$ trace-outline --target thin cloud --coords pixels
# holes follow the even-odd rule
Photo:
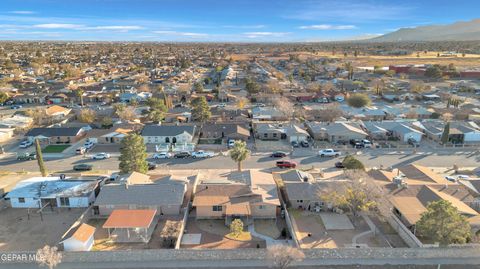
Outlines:
[[[247,32],[242,34],[248,38],[269,37],[282,37],[287,35],[291,33],[285,32]]]
[[[415,7],[411,6],[401,6],[393,4],[365,3],[360,3],[356,1],[330,1],[306,1],[303,5],[289,6],[290,12],[281,17],[293,19],[309,21],[330,20],[334,20],[346,22],[360,22],[386,20],[394,20],[399,18],[404,19],[408,16],[409,12]]]
[[[259,29],[266,28],[266,25],[262,25],[261,24],[257,25],[224,25],[223,28],[238,29]]]
[[[192,37],[200,38],[201,37],[207,37],[210,35],[205,33],[186,32],[170,31],[166,31],[160,30],[158,31],[153,31],[152,33],[163,35],[177,36]]]
[[[93,27],[93,29],[104,30],[140,30],[144,28],[140,26],[128,25],[130,26],[97,26]]]
[[[67,24],[53,23],[49,23],[47,24],[41,24],[33,25],[33,28],[50,29],[79,29],[85,27],[84,25],[74,24]]]
[[[358,28],[354,25],[335,25],[323,24],[319,24],[321,25],[316,25],[300,26],[299,29],[316,30],[346,30],[354,29]]]
[[[17,11],[13,11],[7,12],[11,14],[26,15],[36,14],[36,12],[32,11],[23,10],[19,10]]]

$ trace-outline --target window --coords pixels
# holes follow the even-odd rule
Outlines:
[[[217,212],[222,211],[222,206],[213,206],[212,211],[213,211]]]
[[[297,200],[297,203],[303,203],[303,200]]]
[[[69,199],[68,197],[60,197],[60,205],[63,206],[70,206]]]
[[[25,198],[18,198],[18,202],[21,203],[25,203]]]
[[[264,138],[267,138],[269,136],[267,135],[269,134],[265,133],[263,134]]]
[[[277,133],[273,133],[273,137],[276,138],[277,137]]]
[[[170,138],[168,137],[165,138],[165,143],[169,143],[170,142]]]
[[[259,207],[259,210],[261,210],[265,209],[265,206],[263,205],[259,205],[258,209]]]

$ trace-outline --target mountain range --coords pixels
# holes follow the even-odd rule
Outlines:
[[[476,19],[471,21],[461,21],[446,25],[435,25],[421,26],[413,28],[402,28],[396,31],[371,39],[369,41],[382,42],[411,41],[473,41],[480,40],[480,19]]]

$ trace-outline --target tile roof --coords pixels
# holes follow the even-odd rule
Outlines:
[[[90,237],[91,238],[94,235],[96,228],[84,223],[82,223],[72,236],[74,238],[79,241],[84,242],[88,241]]]

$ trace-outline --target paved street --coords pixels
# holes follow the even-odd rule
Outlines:
[[[421,152],[414,154],[410,153],[396,154],[387,154],[375,152],[367,152],[356,156],[368,167],[378,167],[382,165],[386,168],[390,166],[395,167],[411,163],[415,163],[431,167],[452,167],[453,163],[463,167],[477,167],[480,162],[480,153],[472,153],[448,151],[444,153],[433,153],[425,154]],[[171,169],[236,169],[236,164],[227,156],[217,156],[217,157],[206,159],[177,159],[159,160],[155,161],[159,164],[158,169],[166,168]],[[82,156],[71,156],[73,157],[62,159],[46,159],[46,165],[48,170],[54,172],[70,172],[74,164],[83,163],[90,163],[94,165],[94,170],[118,170],[118,158],[114,157],[106,160],[92,160]],[[282,159],[290,159],[298,162],[301,168],[308,168],[313,166],[316,168],[332,168],[336,162],[342,159],[342,157],[336,158],[321,158],[317,156],[309,156],[305,157],[287,157]],[[0,159],[0,170],[16,172],[25,171],[38,171],[36,161],[28,161],[20,162],[11,157]],[[267,153],[263,155],[253,155],[242,164],[245,169],[254,169],[271,168],[275,166],[275,162],[280,159],[271,158]]]

